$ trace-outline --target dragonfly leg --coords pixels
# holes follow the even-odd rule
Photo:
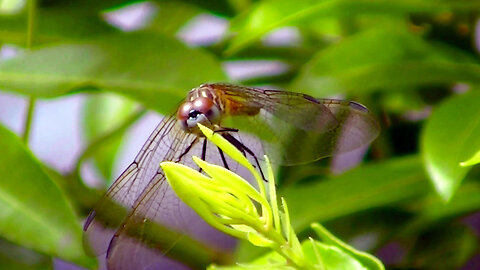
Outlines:
[[[188,153],[198,140],[198,137],[196,137],[184,151],[177,159],[175,162],[177,162],[181,161],[184,156]]]
[[[204,162],[206,158],[206,154],[207,142],[208,141],[205,137],[204,139],[202,149],[201,158]],[[202,172],[202,168],[199,168],[199,172]]]
[[[224,155],[223,151],[218,147],[217,148],[218,150],[222,160],[224,166],[228,171],[229,169],[229,167]]]
[[[238,132],[239,130],[235,128],[223,127],[221,127],[221,128],[213,132],[218,133],[223,133],[234,132]],[[231,141],[227,138],[226,139],[231,143],[239,150],[240,150],[245,157],[246,157],[246,153],[243,148],[244,147],[239,147],[235,142]],[[239,141],[237,140],[236,140],[237,142]],[[222,135],[223,137],[223,134]]]
[[[222,127],[219,129],[214,131],[214,133],[230,132],[238,132],[239,130],[235,128],[223,127]]]
[[[204,162],[206,157],[206,152],[207,144],[208,140],[206,139],[204,139],[203,145],[202,147],[202,151],[201,158]]]
[[[238,149],[245,155],[245,151],[246,152],[253,157],[261,174],[262,178],[266,183],[267,181],[264,175],[261,167],[259,163],[258,159],[253,151],[251,150],[241,142],[234,137],[230,134],[229,133],[225,133],[221,135]]]

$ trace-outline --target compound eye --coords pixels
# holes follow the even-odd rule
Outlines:
[[[214,105],[212,100],[204,97],[198,97],[192,102],[192,106],[191,110],[194,110],[199,112],[203,114],[207,114],[206,113],[211,110]]]
[[[189,117],[190,112],[192,111],[193,107],[191,102],[184,102],[179,108],[177,112],[177,119],[181,121],[186,121]]]
[[[215,124],[218,120],[220,115],[219,110],[212,100],[204,97],[197,97],[194,101],[190,102],[186,102],[182,104],[177,112],[177,118],[181,126],[185,130],[189,130],[196,127],[198,123],[202,124],[207,125]]]
[[[203,97],[199,97],[193,101],[193,110],[200,112],[208,119],[210,123],[216,123],[220,117],[220,112],[217,106],[213,103],[212,99],[207,98]]]

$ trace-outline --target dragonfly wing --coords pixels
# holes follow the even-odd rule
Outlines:
[[[268,116],[262,117],[269,119],[267,124],[273,131],[274,139],[264,141],[265,152],[272,154],[277,162],[286,165],[292,165],[310,162],[325,157],[348,152],[367,145],[371,143],[378,135],[380,130],[378,123],[370,112],[364,107],[356,103],[338,100],[322,99],[321,101],[328,107],[336,118],[338,124],[335,128],[321,132],[317,132],[313,130],[299,128],[275,117],[268,118]]]
[[[192,246],[207,253],[212,258],[226,257],[228,252],[232,250],[234,243],[233,239],[208,225],[191,209],[178,198],[166,180],[160,167],[156,174],[148,184],[136,201],[131,212],[113,238],[107,254],[107,263],[110,269],[132,269],[131,266],[136,265],[136,261],[143,260],[138,264],[150,267],[174,263],[170,258],[180,258],[184,261],[190,261],[194,265],[198,263],[191,254]],[[190,157],[195,156],[201,157],[204,151],[206,161],[214,164],[223,165],[245,177],[249,175],[248,171],[225,155],[223,159],[216,146],[209,142],[204,146],[204,138],[199,138],[189,134],[175,139],[174,146],[177,141],[182,147],[173,147],[178,150],[164,159],[174,161],[199,169]],[[256,146],[261,146],[260,142],[253,137],[235,132],[232,134],[241,145],[249,145],[249,150]],[[129,251],[130,257],[129,263],[125,263],[124,256]],[[146,259],[144,254],[154,254]],[[186,141],[190,143],[181,143]]]
[[[265,151],[275,163],[287,165],[293,165],[307,163],[325,157],[347,152],[369,144],[378,136],[380,129],[378,123],[370,112],[363,105],[353,102],[331,99],[316,99],[307,95],[290,92],[242,87],[221,85],[226,97],[236,102],[259,108],[261,112],[254,116],[231,116],[226,122],[233,126],[239,125],[241,129],[252,132],[263,140]]]
[[[136,200],[148,183],[156,173],[158,169],[154,164],[159,164],[164,159],[163,152],[166,156],[167,153],[176,149],[167,150],[167,144],[172,138],[181,134],[176,135],[171,132],[177,123],[174,115],[163,119],[152,133],[130,166],[119,176],[106,193],[93,209],[86,221],[84,226],[85,238],[88,247],[92,249],[93,253],[97,255],[102,254],[106,252],[111,238],[131,210]]]
[[[186,265],[172,259],[166,256],[163,256],[155,249],[142,244],[135,238],[131,238],[123,237],[121,243],[121,244],[115,246],[115,253],[113,257],[107,258],[106,267],[100,269],[118,270],[121,269],[137,269],[142,270],[153,269],[186,270],[192,269]]]
[[[259,108],[271,114],[289,124],[301,129],[317,132],[325,132],[334,128],[338,125],[338,121],[328,108],[318,100],[304,94],[284,91],[271,90],[267,90],[224,84],[219,84],[218,89],[223,92],[226,97],[236,102],[242,103],[247,106]]]
[[[336,154],[345,153],[361,147],[366,146],[372,142],[380,133],[380,126],[378,122],[371,112],[364,106],[356,102],[330,99],[320,99],[320,101],[326,105],[338,119],[340,124],[332,131],[334,140],[334,146],[331,154]]]

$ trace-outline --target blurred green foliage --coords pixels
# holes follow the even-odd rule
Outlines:
[[[0,0],[0,46],[14,46],[20,50],[17,56],[0,62],[0,89],[32,99],[56,98],[74,94],[89,95],[82,119],[87,146],[74,170],[63,174],[49,168],[36,158],[15,134],[0,125],[0,265],[15,269],[42,269],[51,267],[50,258],[57,257],[85,267],[93,267],[94,261],[84,254],[81,241],[81,222],[112,180],[112,169],[127,130],[145,111],[135,109],[137,105],[165,114],[171,113],[188,90],[202,83],[223,81],[260,86],[269,85],[318,97],[338,96],[362,102],[376,114],[383,124],[382,134],[372,145],[364,165],[340,175],[328,174],[329,159],[298,167],[281,168],[279,191],[289,202],[293,225],[300,235],[309,236],[311,222],[321,222],[342,239],[379,256],[390,269],[458,269],[480,254],[478,234],[473,232],[468,216],[480,210],[480,172],[476,166],[464,167],[459,165],[480,151],[480,97],[479,26],[480,2],[468,0],[319,0],[262,0],[162,0],[148,2],[154,13],[138,30],[125,32],[107,21],[109,13],[142,2],[125,0],[89,1],[30,0],[26,1]],[[230,24],[220,41],[197,45],[185,44],[179,34],[200,14],[214,16]],[[240,81],[229,78],[224,69],[225,64],[245,60],[277,60],[288,67],[279,73],[254,76]],[[79,168],[91,158],[105,179],[105,186],[99,190],[85,186]],[[282,26],[294,31],[296,38],[290,43],[275,46],[267,37]],[[241,243],[236,257],[241,261],[255,261],[262,254]]]

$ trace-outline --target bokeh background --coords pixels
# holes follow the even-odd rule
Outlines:
[[[79,1],[36,0],[0,0],[0,269],[81,269],[95,264],[83,252],[81,237],[83,220],[104,191],[131,161],[162,116],[173,112],[188,90],[205,82],[226,82],[307,93],[313,96],[355,100],[364,104],[377,116],[382,126],[382,133],[370,148],[306,165],[279,168],[279,191],[289,202],[293,225],[301,236],[308,237],[310,222],[319,221],[342,239],[379,257],[389,269],[480,269],[480,187],[478,157],[471,162],[473,166],[459,166],[480,151],[480,63],[480,2],[469,0],[323,0],[271,1],[237,0]],[[236,254],[237,261],[247,262],[262,253],[241,242]]]

